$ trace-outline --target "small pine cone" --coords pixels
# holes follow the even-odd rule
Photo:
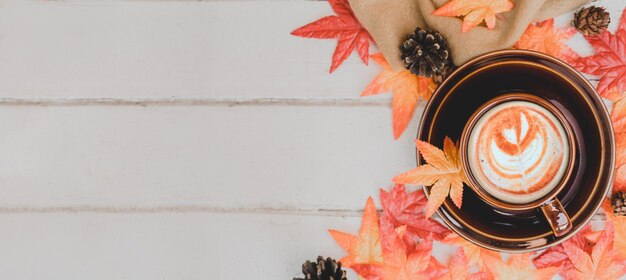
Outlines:
[[[448,64],[444,65],[443,70],[439,73],[435,73],[433,77],[434,81],[437,85],[440,85],[456,68],[456,66],[451,63],[446,63]]]
[[[576,12],[575,11],[573,22],[572,20],[572,25],[583,34],[587,36],[600,34],[604,29],[606,29],[610,22],[610,16],[608,12],[602,7],[591,6],[589,7],[582,8]]]
[[[614,210],[614,214],[620,216],[626,216],[626,193],[621,191],[614,194],[611,200],[611,204]]]
[[[413,74],[427,77],[431,77],[442,72],[446,64],[449,64],[449,52],[447,43],[440,33],[430,29],[424,29],[417,27],[413,33],[407,35],[405,41],[400,47],[402,60],[406,69],[408,69]]]
[[[333,259],[329,258],[324,259],[322,256],[318,256],[317,261],[315,262],[310,262],[308,259],[302,266],[302,273],[304,274],[304,278],[295,278],[292,280],[347,280],[346,275],[346,271],[341,269],[341,262],[337,262]]]

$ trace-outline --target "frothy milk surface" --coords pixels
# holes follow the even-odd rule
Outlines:
[[[495,197],[503,201],[520,204],[528,203],[541,198],[557,187],[567,169],[569,151],[570,147],[565,130],[559,120],[549,111],[541,106],[531,102],[523,101],[510,101],[495,106],[481,116],[470,133],[467,152],[469,167],[480,187]]]

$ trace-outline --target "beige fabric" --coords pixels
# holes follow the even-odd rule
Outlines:
[[[370,33],[393,68],[398,70],[404,68],[401,61],[399,47],[407,33],[413,32],[416,27],[429,27],[438,31],[447,39],[454,65],[460,65],[472,58],[491,51],[508,48],[514,44],[525,30],[529,23],[550,18],[575,9],[590,1],[588,0],[514,0],[515,6],[511,11],[501,14],[504,20],[497,19],[495,28],[490,30],[480,25],[465,33],[461,32],[462,19],[454,17],[445,17],[432,15],[433,11],[447,2],[447,0],[348,0],[357,18]]]

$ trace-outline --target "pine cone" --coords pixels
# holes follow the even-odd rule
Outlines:
[[[614,210],[614,214],[617,215],[622,216],[626,216],[626,193],[621,191],[614,194],[611,200],[611,204]]]
[[[302,271],[304,275],[304,278],[295,278],[292,280],[347,280],[346,275],[346,271],[341,269],[341,262],[337,262],[333,259],[329,258],[324,259],[322,256],[318,256],[317,262],[310,262],[308,259],[302,266]]]
[[[439,73],[435,73],[433,77],[434,81],[437,85],[440,85],[449,75],[451,73],[456,69],[456,66],[451,63],[448,63],[444,65],[443,70]]]
[[[431,77],[436,74],[440,74],[443,70],[445,65],[449,63],[449,53],[447,43],[440,33],[430,29],[422,29],[418,27],[413,33],[407,35],[405,42],[400,46],[402,60],[406,69],[410,70],[411,73],[427,77]]]
[[[601,7],[591,6],[589,7],[582,8],[576,12],[575,11],[573,22],[572,20],[572,25],[583,34],[587,36],[600,34],[607,27],[610,22],[610,18],[609,13],[605,11],[605,8]]]

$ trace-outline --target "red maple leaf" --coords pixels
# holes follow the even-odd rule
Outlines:
[[[450,232],[450,230],[435,220],[425,217],[424,212],[424,208],[428,201],[422,190],[407,193],[404,184],[396,184],[390,192],[380,189],[380,200],[384,214],[388,216],[390,220],[395,227],[406,226],[407,228],[404,237],[406,244],[415,244],[418,239],[431,239],[440,240],[446,237]]]
[[[347,0],[328,0],[329,4],[337,15],[327,16],[292,31],[292,35],[308,38],[327,39],[337,39],[338,41],[336,48],[333,55],[332,62],[329,72],[331,73],[339,67],[349,56],[355,48],[364,64],[368,64],[369,50],[369,43],[373,40],[369,34],[355,17],[353,12]]]
[[[621,92],[626,90],[626,10],[623,11],[617,31],[613,34],[606,30],[598,36],[586,36],[585,38],[595,50],[595,54],[590,56],[579,58],[571,64],[581,72],[601,77],[597,89],[601,96],[605,96],[611,90],[615,88]]]
[[[354,264],[350,267],[362,277],[369,280],[402,280],[425,279],[439,279],[447,273],[447,267],[438,262],[431,254],[433,244],[430,240],[412,244],[407,244],[403,238],[407,231],[407,226],[395,227],[389,216],[383,213],[380,218],[380,231],[383,259],[383,263]]]

